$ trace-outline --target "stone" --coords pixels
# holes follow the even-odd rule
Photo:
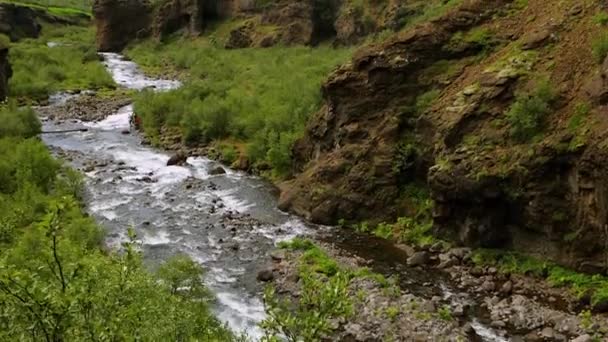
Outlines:
[[[452,315],[455,317],[463,317],[465,314],[465,307],[461,304],[456,304],[452,309]]]
[[[130,130],[126,129],[124,130],[123,131],[122,129],[121,134],[126,135],[130,134],[131,133]]]
[[[607,313],[608,311],[608,299],[603,299],[593,304],[592,310],[595,312],[600,313]]]
[[[231,31],[228,39],[225,45],[225,49],[238,49],[251,47],[250,46],[254,43],[251,37],[252,33],[252,28],[247,25],[243,25]]]
[[[588,334],[583,334],[585,335],[581,335],[572,340],[571,342],[591,342],[593,340],[591,336]]]
[[[286,258],[286,254],[285,251],[281,250],[277,250],[272,252],[271,252],[270,256],[273,261],[278,262],[279,262],[285,259]]]
[[[273,280],[274,279],[274,275],[272,269],[266,269],[259,271],[256,278],[259,281],[264,282],[268,282]]]
[[[93,13],[95,21],[97,35],[96,40],[98,50],[106,52],[120,52],[131,40],[142,37],[149,28],[151,21],[152,6],[148,0],[95,0],[93,4]]]
[[[486,280],[481,286],[481,288],[483,291],[490,292],[495,290],[495,283],[489,280]]]
[[[506,281],[501,287],[500,292],[505,295],[507,295],[511,293],[513,289],[513,283],[510,281]]]
[[[170,157],[170,158],[167,162],[167,166],[181,165],[185,164],[187,159],[187,155],[185,153],[181,152],[177,152],[177,153]]]
[[[454,248],[450,250],[450,254],[456,258],[461,259],[461,260],[465,258],[468,255],[472,253],[471,249],[466,247],[463,247],[459,248]]]
[[[223,167],[219,166],[215,166],[217,167],[213,167],[209,172],[210,175],[217,175],[226,174],[226,170]]]
[[[525,50],[536,49],[543,46],[547,42],[551,36],[551,32],[545,29],[538,31],[532,32],[525,36],[522,40],[522,49]]]
[[[494,320],[496,321],[492,321],[490,325],[495,328],[501,329],[502,328],[506,327],[506,323],[504,321],[498,320]]]
[[[421,252],[417,252],[407,259],[407,265],[412,267],[425,265],[430,261],[428,252],[422,251]]]
[[[554,339],[556,334],[555,333],[554,329],[550,327],[546,327],[541,330],[540,335],[543,338],[547,340],[552,340]]]

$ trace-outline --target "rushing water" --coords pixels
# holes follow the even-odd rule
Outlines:
[[[89,131],[43,136],[49,146],[70,153],[74,166],[81,167],[93,163],[102,164],[87,173],[87,203],[90,211],[108,231],[108,245],[116,246],[125,240],[127,227],[134,226],[142,245],[146,260],[153,264],[177,253],[186,253],[206,267],[208,285],[217,298],[216,314],[236,331],[247,331],[253,338],[261,335],[256,324],[264,318],[263,306],[259,298],[260,289],[255,279],[258,271],[268,259],[267,253],[273,249],[276,242],[304,232],[306,228],[302,222],[277,210],[271,191],[262,180],[227,169],[227,174],[211,176],[208,171],[218,164],[206,158],[189,158],[186,166],[166,166],[169,155],[141,145],[137,136],[121,134],[129,128],[129,118],[134,109],[130,104],[102,121],[94,123],[70,122],[59,123],[45,122],[45,130],[51,131],[87,127]],[[116,54],[104,54],[106,65],[119,85],[135,89],[151,88],[161,91],[178,87],[180,82],[149,79],[140,73],[134,63],[125,60]],[[65,102],[65,96],[56,96],[51,103]]]
[[[44,129],[50,132],[88,127],[87,132],[44,135],[45,142],[53,148],[68,154],[73,165],[87,170],[87,204],[90,211],[108,231],[107,244],[117,247],[125,240],[127,227],[133,227],[136,231],[147,262],[154,265],[176,253],[185,253],[204,266],[207,271],[206,282],[217,298],[216,314],[234,330],[247,333],[256,340],[261,334],[257,325],[265,316],[260,296],[261,289],[255,278],[259,269],[267,263],[269,253],[279,241],[301,234],[311,234],[311,229],[299,219],[276,210],[276,201],[269,186],[260,179],[227,169],[226,174],[210,175],[209,171],[219,164],[206,158],[189,158],[185,166],[165,166],[170,156],[150,147],[142,146],[137,136],[123,133],[130,128],[129,119],[133,112],[131,104],[100,122],[88,123],[73,121],[58,123],[45,120]],[[149,88],[158,91],[166,91],[181,86],[177,81],[152,79],[143,75],[134,63],[126,60],[118,54],[104,53],[105,64],[117,83],[124,87],[139,90]],[[446,286],[422,287],[423,282],[438,282],[427,272],[400,268],[386,271],[406,274],[410,282],[403,286],[416,286],[426,295],[439,294],[453,302],[470,300],[454,295]],[[477,320],[471,320],[472,325],[483,341],[507,341]],[[395,260],[404,258],[394,256],[387,252],[391,247],[382,246],[382,254],[366,256],[384,265],[390,265]],[[347,237],[343,248],[364,252],[371,250],[367,241],[363,241],[361,246],[352,245],[358,239]],[[74,95],[57,94],[50,99],[51,105],[61,104]]]

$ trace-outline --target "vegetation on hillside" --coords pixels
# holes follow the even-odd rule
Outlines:
[[[19,99],[29,101],[44,101],[54,92],[65,90],[104,89],[115,87],[113,80],[101,63],[94,47],[94,31],[92,27],[69,26],[58,26],[44,25],[42,33],[42,37],[38,39],[27,39],[11,44],[10,59],[14,72],[9,84],[10,96]]]
[[[181,39],[160,45],[150,41],[134,46],[126,53],[150,72],[171,68],[187,74],[185,85],[180,89],[165,93],[144,92],[135,99],[135,112],[143,118],[143,129],[154,141],[158,141],[162,127],[178,127],[184,143],[191,145],[205,144],[217,140],[230,138],[247,143],[247,156],[253,164],[269,164],[277,177],[289,172],[291,164],[290,150],[293,143],[302,133],[309,116],[320,107],[320,87],[328,72],[350,55],[350,50],[322,46],[314,48],[304,47],[278,47],[259,49],[226,50],[215,46],[212,41],[203,38],[194,40]]]
[[[23,6],[27,6],[36,9],[41,9],[46,11],[51,14],[61,16],[66,16],[81,15],[90,16],[92,9],[92,0],[0,0],[0,4],[2,2],[17,4]]]

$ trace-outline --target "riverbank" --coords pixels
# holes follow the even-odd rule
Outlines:
[[[414,249],[404,246],[395,247],[383,240],[341,232],[323,237],[314,246],[302,240],[295,240],[272,255],[269,268],[273,273],[274,285],[280,297],[296,303],[302,300],[306,285],[301,279],[310,276],[320,276],[328,284],[338,274],[349,274],[345,289],[348,294],[342,300],[353,308],[351,314],[332,318],[332,339],[359,341],[378,340],[401,341],[427,341],[432,336],[433,341],[597,341],[604,341],[608,327],[605,317],[580,310],[579,299],[566,289],[552,287],[542,280],[516,274],[506,274],[491,266],[478,266],[472,260],[473,252],[467,248],[438,249]]]
[[[587,312],[567,288],[553,288],[545,280],[513,274],[501,274],[498,266],[475,265],[473,251],[462,249],[445,250],[441,242],[435,246],[419,247],[395,246],[387,241],[372,243],[373,238],[346,234],[341,239],[339,230],[335,235],[330,235],[322,245],[331,257],[347,267],[359,268],[365,266],[379,269],[379,273],[387,276],[398,274],[410,280],[399,284],[400,290],[409,295],[391,297],[384,294],[385,283],[358,279],[348,283],[348,297],[355,298],[362,286],[379,299],[373,304],[362,302],[353,303],[356,313],[371,305],[377,309],[342,320],[331,332],[335,338],[345,338],[350,335],[363,339],[377,336],[366,332],[386,331],[393,339],[414,338],[428,334],[449,338],[456,328],[460,336],[469,336],[476,325],[480,333],[495,336],[519,336],[528,342],[539,338],[557,341],[587,335],[601,339],[605,330],[603,316],[594,316]],[[286,257],[271,267],[272,275],[276,273],[278,293],[297,294],[302,283],[297,283],[301,252]],[[219,197],[210,208],[198,208],[209,213],[223,212],[221,224],[235,231],[264,223],[256,220],[242,220],[241,214],[247,213],[251,201],[233,208]],[[113,157],[106,161],[82,164],[83,170],[99,174],[103,179],[106,172],[113,170],[112,174],[134,167],[139,168],[141,164],[113,165]],[[133,178],[139,185],[174,182],[166,175],[154,172]],[[102,127],[108,123],[117,136],[128,127],[128,113],[123,113],[121,121],[107,120],[91,124]],[[102,201],[98,205],[103,210],[99,214],[106,220],[115,221],[116,209],[125,205],[120,203],[109,204]],[[223,235],[217,248],[239,251],[244,246],[233,237]],[[153,233],[146,239],[151,246],[164,245],[174,238],[180,241],[180,237]],[[188,201],[185,193],[179,196],[169,193],[169,207],[182,206]],[[186,180],[186,189],[204,191],[205,186],[218,186]],[[425,272],[433,275],[411,281],[411,272]],[[255,294],[262,290],[251,275],[248,281]],[[384,269],[383,263],[402,264],[399,269]],[[123,135],[122,138],[139,144],[139,137]],[[421,304],[426,310],[412,309],[405,304],[413,302],[417,309]],[[342,255],[355,252],[363,254],[364,258]],[[70,154],[71,161],[81,160],[82,156]],[[147,231],[146,224],[149,220],[142,219],[140,227]],[[199,165],[191,158],[187,168]],[[214,167],[205,162],[206,174]],[[455,301],[445,299],[446,294],[450,297],[456,292]],[[115,187],[120,178],[115,178],[109,184]],[[281,226],[278,231],[291,229],[291,226]],[[442,288],[435,285],[442,282],[449,288]],[[191,153],[208,153],[208,151],[192,150]],[[164,165],[162,161],[153,168],[160,169]],[[259,268],[264,262],[263,258],[256,262]],[[424,327],[419,330],[398,327]],[[359,239],[362,245],[352,245]],[[388,250],[400,250],[392,254]],[[274,203],[271,195],[267,199]],[[181,146],[177,141],[174,146]]]

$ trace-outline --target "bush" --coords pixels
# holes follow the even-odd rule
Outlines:
[[[608,23],[608,13],[604,12],[606,11],[602,11],[600,12],[594,16],[594,22],[601,26],[606,26]]]
[[[23,108],[19,108],[15,102],[10,102],[8,105],[0,107],[0,122],[3,122],[0,126],[0,138],[9,137],[23,137],[27,138],[32,137],[40,133],[41,129],[41,125],[35,112],[30,107]]]
[[[40,101],[46,100],[51,93],[62,90],[111,88],[115,86],[111,77],[90,48],[94,43],[94,38],[92,28],[69,26],[62,27],[44,26],[44,35],[38,40],[26,39],[12,45],[10,52],[10,58],[14,72],[12,77],[9,81],[9,91],[11,96],[29,100]],[[48,41],[63,43],[53,47],[47,46]]]
[[[608,54],[608,33],[602,33],[601,35],[592,42],[592,52],[595,59],[598,63],[602,63]]]
[[[511,126],[511,135],[516,139],[522,141],[528,140],[541,132],[546,116],[550,113],[552,105],[556,99],[556,94],[547,81],[541,81],[539,85],[535,91],[531,93],[519,94],[516,98],[515,102],[507,113],[507,119]]]

